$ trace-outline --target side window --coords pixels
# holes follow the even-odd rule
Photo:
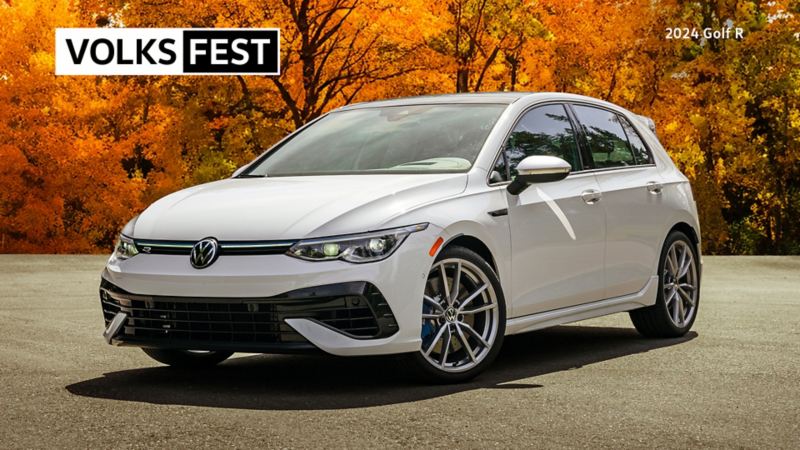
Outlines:
[[[631,147],[635,156],[636,162],[639,165],[655,164],[652,155],[646,146],[638,133],[629,121],[623,117],[621,117],[621,121]]]
[[[635,166],[635,159],[630,147],[620,119],[617,114],[602,109],[585,106],[575,105],[573,107],[578,120],[583,128],[594,160],[595,167],[600,168]]]
[[[553,105],[538,107],[526,113],[517,124],[505,145],[504,153],[498,159],[495,169],[506,179],[506,169],[512,178],[516,175],[516,167],[522,159],[528,156],[537,155],[544,155],[555,156],[563,159],[572,165],[573,170],[579,170],[580,162],[575,134],[569,118],[563,105]]]
[[[501,182],[508,181],[507,155],[505,148],[499,155],[495,164],[493,171],[491,172],[489,182],[492,183],[497,183]]]

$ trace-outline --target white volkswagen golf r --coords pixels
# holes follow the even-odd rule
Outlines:
[[[351,105],[335,110],[302,127],[228,179],[182,190],[157,201],[126,225],[102,275],[100,294],[109,344],[141,346],[153,359],[174,366],[216,365],[235,352],[283,353],[321,351],[342,356],[396,354],[432,380],[452,382],[470,379],[488,366],[497,355],[505,336],[627,310],[637,330],[647,337],[678,337],[688,332],[697,315],[701,266],[698,219],[691,188],[657,140],[652,121],[609,103],[576,95],[545,93],[497,93],[422,97]]]

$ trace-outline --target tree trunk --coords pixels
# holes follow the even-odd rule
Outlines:
[[[470,73],[468,68],[460,68],[457,70],[456,87],[456,93],[462,93],[469,92],[469,77]]]
[[[510,86],[510,91],[516,91],[516,88],[518,72],[519,61],[516,57],[511,61]]]

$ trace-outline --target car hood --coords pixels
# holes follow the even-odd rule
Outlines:
[[[145,210],[136,221],[132,235],[138,239],[171,240],[197,240],[207,237],[214,237],[220,240],[288,240],[353,233],[379,229],[391,219],[415,207],[462,193],[466,186],[467,174],[419,174],[351,175],[257,178],[234,178],[201,185],[179,191],[160,199]]]

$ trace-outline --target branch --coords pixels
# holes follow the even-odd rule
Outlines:
[[[303,122],[303,117],[302,117],[295,101],[292,97],[291,94],[277,77],[269,77],[277,87],[282,98],[286,105],[289,109],[291,113],[293,121],[296,127],[302,126]]]
[[[493,62],[499,52],[500,48],[499,43],[494,49],[490,55],[486,60],[484,64],[478,79],[474,87],[474,91],[477,92],[479,91],[484,78],[486,72],[488,68]]]

